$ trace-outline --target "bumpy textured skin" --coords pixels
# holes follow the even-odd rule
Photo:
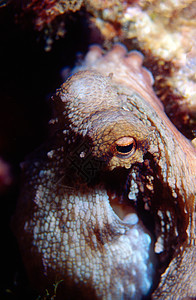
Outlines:
[[[14,225],[24,261],[32,281],[39,288],[63,279],[63,284],[59,285],[59,299],[97,299],[139,299],[150,291],[151,282],[153,278],[153,259],[151,237],[140,220],[134,224],[129,224],[118,217],[111,207],[129,206],[131,215],[140,214],[140,208],[144,212],[147,204],[148,217],[154,218],[153,232],[157,240],[162,241],[162,249],[157,251],[160,260],[164,260],[169,266],[161,276],[159,285],[152,295],[154,299],[176,299],[196,297],[195,242],[195,149],[187,139],[179,133],[166,116],[162,106],[152,90],[153,80],[150,73],[142,66],[142,56],[137,52],[127,53],[125,48],[117,44],[110,52],[104,55],[99,47],[92,47],[86,57],[83,65],[73,70],[74,75],[69,78],[57,92],[53,99],[54,109],[54,117],[50,122],[52,128],[49,140],[23,164],[24,182],[14,220]],[[117,152],[124,138],[133,142],[127,155]],[[146,258],[138,258],[138,254]]]

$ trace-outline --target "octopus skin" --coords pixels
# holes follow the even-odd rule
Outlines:
[[[92,46],[81,65],[73,69],[72,75],[65,81],[52,99],[54,115],[50,122],[50,135],[47,142],[26,159],[22,165],[23,173],[21,193],[13,221],[13,228],[17,237],[26,269],[33,286],[41,290],[57,282],[61,282],[57,290],[57,299],[142,299],[146,297],[153,299],[191,299],[196,297],[196,258],[195,235],[195,204],[196,186],[195,182],[196,152],[192,144],[178,131],[165,114],[161,103],[152,90],[153,78],[149,71],[142,67],[143,56],[136,51],[128,52],[124,46],[117,44],[106,54],[99,46]]]

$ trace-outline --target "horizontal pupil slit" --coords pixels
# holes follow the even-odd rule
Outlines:
[[[124,153],[124,154],[128,153],[132,150],[133,146],[133,143],[130,144],[126,146],[120,146],[116,145],[116,150],[120,153]]]

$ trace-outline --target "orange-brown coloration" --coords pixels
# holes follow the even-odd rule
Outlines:
[[[42,30],[45,26],[50,25],[55,19],[58,16],[68,12],[74,12],[80,9],[83,1],[83,0],[60,1],[51,1],[47,0],[41,1],[34,0],[30,2],[29,2],[26,7],[23,8],[24,11],[34,11],[36,18],[35,25],[38,30]]]

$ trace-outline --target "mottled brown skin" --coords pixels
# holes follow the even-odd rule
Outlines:
[[[24,182],[15,217],[15,229],[24,261],[33,284],[39,288],[43,288],[49,283],[63,279],[64,283],[59,285],[59,298],[66,299],[99,299],[131,299],[130,285],[133,281],[137,288],[138,283],[131,272],[133,255],[126,237],[131,233],[132,227],[121,220],[126,214],[126,210],[137,212],[140,217],[144,217],[144,225],[148,227],[150,218],[154,220],[149,228],[157,240],[162,240],[162,249],[157,252],[158,259],[157,274],[162,273],[158,286],[152,295],[152,299],[189,299],[196,297],[195,196],[196,187],[195,180],[195,149],[188,140],[177,131],[165,114],[162,106],[152,90],[152,77],[142,66],[142,56],[136,52],[127,53],[124,47],[117,45],[104,56],[100,47],[92,47],[82,65],[74,70],[75,74],[64,83],[53,99],[55,114],[50,123],[52,128],[50,140],[23,164]],[[117,215],[122,208],[121,219]]]

